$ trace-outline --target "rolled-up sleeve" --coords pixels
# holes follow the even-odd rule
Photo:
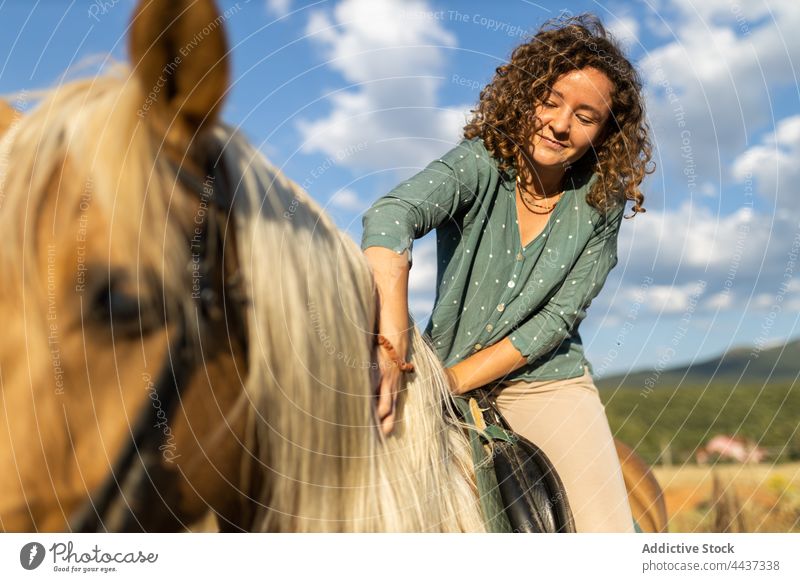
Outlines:
[[[600,292],[610,271],[617,264],[617,242],[620,225],[625,207],[619,207],[609,211],[605,219],[601,220],[561,286],[547,303],[511,332],[509,337],[512,344],[526,359],[528,363],[532,363],[556,349],[565,340],[572,335],[573,331],[586,316],[586,310],[592,301]]]
[[[422,237],[468,207],[475,201],[481,180],[480,176],[486,172],[479,166],[483,163],[472,141],[465,140],[446,154],[409,179],[402,182],[390,192],[376,201],[363,216],[362,250],[375,246],[387,248],[401,254],[407,250],[410,263],[413,240]]]

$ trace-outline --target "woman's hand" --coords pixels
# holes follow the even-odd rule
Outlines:
[[[445,368],[445,374],[446,374],[451,394],[458,396],[466,392],[461,385],[458,378],[456,373],[453,368]]]
[[[380,376],[377,398],[376,416],[381,430],[384,435],[389,435],[393,430],[396,420],[396,403],[402,381],[402,372],[396,359],[407,360],[407,342],[401,334],[393,334],[389,335],[383,334],[391,343],[393,350],[381,345],[378,346],[378,364]]]
[[[445,370],[447,374],[451,392],[455,395],[463,395],[475,389],[505,378],[508,374],[524,365],[527,361],[513,345],[508,336],[495,344],[484,348],[449,368]]]

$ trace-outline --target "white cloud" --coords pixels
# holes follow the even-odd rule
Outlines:
[[[767,312],[778,309],[783,314],[795,316],[796,312],[800,310],[800,278],[794,278],[788,280],[782,279],[771,292],[760,293],[754,296],[751,301],[751,306],[756,310]]]
[[[687,201],[673,211],[660,212],[650,211],[631,220],[623,222],[619,245],[622,252],[629,254],[625,268],[652,268],[656,264],[663,277],[672,277],[680,270],[693,269],[712,272],[715,276],[725,273],[733,263],[742,268],[757,268],[770,234],[768,230],[756,228],[752,210],[743,207],[729,215],[721,216],[701,205]]]
[[[711,182],[706,182],[701,184],[699,188],[699,193],[704,196],[710,198],[717,198],[719,186]]]
[[[729,309],[734,304],[732,295],[730,293],[720,292],[709,297],[705,302],[705,306],[713,310],[722,310]]]
[[[437,94],[442,84],[447,49],[456,46],[456,39],[437,19],[425,16],[432,13],[425,1],[377,0],[342,0],[331,12],[319,10],[312,13],[307,26],[307,32],[329,60],[327,64],[356,88],[330,94],[331,112],[322,118],[302,120],[297,124],[304,138],[303,151],[330,154],[360,143],[367,145],[347,158],[344,164],[361,169],[386,169],[387,165],[422,167],[458,141],[468,107],[441,108],[437,104]]]
[[[661,4],[665,14],[678,12],[677,21],[671,22],[676,39],[652,51],[639,62],[648,86],[648,109],[662,163],[682,172],[688,163],[680,146],[687,144],[700,182],[718,180],[730,159],[744,148],[750,135],[771,123],[773,93],[778,87],[794,85],[796,64],[800,59],[800,4],[794,0],[778,0],[768,3],[732,3],[727,0],[694,3],[683,0],[672,0]]]
[[[409,313],[421,331],[424,330],[432,312],[434,305],[433,297],[417,296],[413,296],[409,298]]]
[[[291,0],[267,0],[266,5],[268,12],[274,16],[279,17],[285,16],[290,12],[291,6]]]
[[[678,314],[693,309],[699,299],[705,293],[705,286],[696,281],[680,285],[651,285],[645,288],[639,287],[631,288],[626,291],[625,296],[633,302],[638,302],[651,312],[661,314]]]
[[[369,206],[361,201],[357,194],[353,191],[349,189],[344,188],[334,193],[329,202],[334,207],[346,210],[356,211],[360,213],[364,211]]]
[[[800,296],[797,296],[790,299],[785,305],[785,311],[789,313],[795,313],[800,311]]]
[[[745,182],[754,178],[757,182],[759,193],[782,209],[795,209],[800,208],[798,197],[800,193],[800,114],[783,119],[779,122],[775,131],[766,136],[761,143],[750,148],[736,158],[733,165],[733,174],[738,181]]]
[[[687,17],[697,20],[705,24],[718,23],[737,23],[744,27],[750,22],[758,20],[774,11],[792,4],[794,0],[771,0],[771,2],[735,2],[731,0],[674,0],[669,2],[662,2],[661,5],[671,5]]]
[[[795,0],[760,2],[661,0],[656,3],[652,16],[641,21],[646,29],[670,40],[647,54],[639,63],[647,85],[647,102],[665,198],[663,206],[652,207],[662,200],[651,194],[648,213],[624,224],[620,237],[620,265],[612,274],[608,292],[599,298],[616,313],[624,314],[627,307],[611,296],[611,291],[626,298],[636,291],[636,282],[652,276],[654,282],[648,300],[667,306],[664,313],[679,311],[686,301],[685,282],[703,280],[708,287],[697,307],[698,313],[712,316],[717,312],[761,312],[780,291],[784,271],[791,262],[789,244],[798,234],[797,211],[800,207],[800,116],[794,114],[776,123],[775,115],[786,115],[783,101],[775,101],[780,89],[796,85],[796,63],[800,61],[800,3]],[[800,301],[796,293],[787,292],[783,308]],[[759,140],[753,137],[766,131],[770,132]],[[668,291],[677,286],[679,293]]]
[[[608,30],[616,40],[626,47],[638,43],[639,33],[639,26],[638,22],[635,18],[628,16],[621,16],[610,22],[608,26]]]
[[[437,270],[437,251],[435,238],[431,235],[416,241],[413,248],[413,264],[409,274],[409,309],[418,325],[423,328],[430,316],[434,305],[433,298],[435,297]]]
[[[774,303],[774,295],[769,293],[761,293],[753,297],[752,304],[754,308],[761,310],[768,310]]]
[[[796,250],[800,236],[796,215],[757,213],[745,206],[728,215],[719,215],[696,200],[666,212],[650,211],[622,224],[619,241],[619,264],[611,273],[609,281],[596,302],[617,315],[626,316],[631,303],[656,306],[655,311],[666,313],[678,312],[686,307],[687,295],[698,281],[705,281],[706,289],[697,306],[698,313],[712,314],[719,310],[760,310],[763,297],[773,298],[779,293],[786,293],[786,301],[800,299],[800,280],[791,279],[785,291],[781,291],[788,269],[792,274],[796,268]],[[674,286],[678,292],[669,292]]]
[[[415,241],[412,253],[413,264],[409,276],[409,294],[428,294],[432,296],[435,292],[435,286],[437,271],[437,266],[436,262],[437,256],[436,242],[434,236],[429,236],[425,238]]]

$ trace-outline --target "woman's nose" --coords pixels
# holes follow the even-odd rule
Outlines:
[[[562,110],[557,113],[551,118],[550,125],[554,133],[563,135],[568,134],[570,126],[570,121],[568,112]]]

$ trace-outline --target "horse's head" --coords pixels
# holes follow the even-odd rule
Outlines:
[[[280,174],[253,146],[218,123],[218,111],[228,83],[223,23],[210,0],[143,0],[133,19],[130,39],[131,67],[113,75],[63,85],[44,95],[36,109],[24,116],[0,106],[0,264],[4,278],[0,288],[0,397],[0,530],[180,529],[213,511],[220,527],[276,531],[474,530],[483,527],[468,468],[468,441],[442,418],[448,386],[441,364],[414,327],[410,332],[414,367],[398,404],[399,428],[385,440],[375,425],[377,303],[374,281],[364,255],[303,190]]]
[[[142,2],[134,15],[130,37],[131,66],[114,75],[62,85],[43,95],[36,109],[23,117],[4,103],[0,110],[0,227],[4,235],[0,258],[4,281],[0,287],[0,377],[3,406],[0,421],[0,530],[124,529],[180,529],[214,509],[222,523],[244,524],[240,444],[244,436],[248,407],[241,386],[246,360],[242,321],[234,316],[236,255],[227,235],[222,173],[214,169],[215,153],[210,135],[228,85],[228,69],[222,21],[211,1]]]

